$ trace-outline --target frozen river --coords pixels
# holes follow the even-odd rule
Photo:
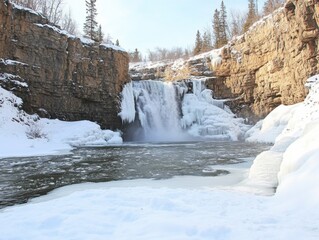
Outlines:
[[[165,179],[177,176],[215,176],[229,174],[226,166],[242,163],[251,160],[259,153],[268,148],[268,145],[255,144],[240,142],[184,142],[180,143],[164,143],[136,144],[134,143],[117,146],[98,148],[80,148],[73,151],[73,154],[62,156],[52,156],[17,158],[9,158],[0,160],[0,208],[16,204],[25,202],[32,198],[43,195],[54,189],[59,187],[78,183],[91,182],[105,182],[121,180],[142,179]]]

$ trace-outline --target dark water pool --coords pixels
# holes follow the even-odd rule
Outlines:
[[[30,199],[45,194],[54,189],[62,186],[79,183],[90,182],[102,182],[145,178],[154,179],[170,178],[174,176],[188,175],[195,176],[215,176],[229,173],[219,165],[239,164],[254,157],[259,153],[268,148],[270,146],[240,142],[188,142],[186,143],[166,143],[144,144],[126,144],[122,146],[115,146],[96,148],[80,148],[73,151],[73,154],[62,156],[50,156],[0,159],[0,208],[12,205],[26,202]]]

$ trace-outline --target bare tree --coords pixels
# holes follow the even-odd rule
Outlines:
[[[157,47],[155,50],[148,50],[148,54],[147,59],[150,61],[157,61],[174,60],[182,58],[188,58],[193,50],[188,49],[184,49],[180,47],[174,47],[170,49],[162,48]]]
[[[284,4],[285,1],[283,0],[268,0],[264,3],[263,10],[263,15],[267,15],[270,14],[275,10]]]
[[[244,24],[245,24],[247,16],[247,14],[243,12],[237,11],[231,11],[231,17],[230,32],[230,36],[231,38],[235,36],[237,36],[243,33]]]
[[[63,0],[40,0],[40,3],[41,11],[49,20],[51,22],[54,24],[58,25],[62,20],[63,14],[62,6],[63,4]]]
[[[112,44],[113,46],[113,37],[109,34],[107,34],[107,37],[102,41],[107,44]]]
[[[30,8],[36,11],[40,12],[46,17],[47,17],[50,22],[56,25],[60,25],[62,28],[66,30],[72,34],[75,34],[77,30],[76,22],[74,20],[71,15],[71,13],[63,15],[63,4],[64,4],[63,0],[11,0],[11,2],[15,3],[22,6]]]
[[[25,7],[32,9],[36,11],[37,11],[41,10],[39,8],[40,4],[40,0],[11,0],[11,2],[22,6]]]
[[[61,28],[65,30],[71,34],[76,35],[78,34],[77,29],[77,25],[73,18],[72,17],[71,11],[69,9],[69,13],[64,15],[61,22]]]

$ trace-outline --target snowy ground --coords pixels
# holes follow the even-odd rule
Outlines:
[[[248,140],[273,142],[274,146],[270,150],[259,155],[254,162],[247,179],[238,184],[231,180],[222,178],[183,177],[157,181],[151,180],[139,180],[97,184],[83,184],[61,188],[48,195],[35,199],[27,204],[7,208],[0,211],[0,240],[17,239],[57,239],[104,239],[179,239],[183,240],[212,239],[290,239],[319,239],[319,185],[319,147],[318,143],[319,127],[319,82],[316,76],[309,80],[310,93],[304,103],[288,107],[281,106],[247,133]],[[272,189],[278,185],[275,196],[265,196],[252,194],[257,189]]]
[[[0,87],[0,141],[1,145],[0,150],[0,158],[8,157],[31,156],[41,155],[62,154],[66,153],[78,146],[86,146],[90,145],[97,146],[111,144],[122,144],[122,139],[120,133],[107,130],[101,130],[100,126],[95,123],[87,121],[69,122],[65,122],[57,120],[40,119],[36,116],[30,116],[18,108],[22,103],[21,99]]]
[[[213,181],[210,177],[206,181],[202,178],[186,177],[160,181],[144,180],[128,181],[98,184],[84,184],[66,187],[53,192],[49,195],[36,199],[29,204],[8,208],[0,212],[0,239],[31,239],[35,240],[52,239],[81,239],[85,240],[96,239],[179,239],[183,240],[190,239],[290,239],[318,239],[319,235],[318,222],[318,214],[314,214],[314,208],[304,208],[304,205],[292,206],[286,205],[288,199],[284,198],[259,196],[226,190],[218,189],[207,181]],[[197,180],[199,184],[194,184]]]

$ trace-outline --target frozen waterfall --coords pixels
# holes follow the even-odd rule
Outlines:
[[[181,82],[167,82],[151,80],[145,80],[143,81],[134,81],[126,85],[122,92],[121,112],[119,114],[123,121],[129,124],[130,134],[134,140],[149,141],[182,141],[201,138],[207,138],[215,140],[238,140],[248,128],[243,119],[237,117],[224,105],[224,101],[213,99],[212,90],[206,89],[204,80],[196,80]],[[187,83],[191,82],[192,89],[189,91]]]
[[[132,119],[134,120],[136,115],[138,119],[140,127],[140,136],[141,140],[152,141],[180,141],[185,139],[186,135],[182,129],[180,121],[181,116],[180,105],[181,98],[186,88],[182,88],[175,84],[169,82],[155,81],[135,81],[125,86],[122,93],[122,105],[121,103],[122,110],[120,114],[124,122],[133,122]]]

